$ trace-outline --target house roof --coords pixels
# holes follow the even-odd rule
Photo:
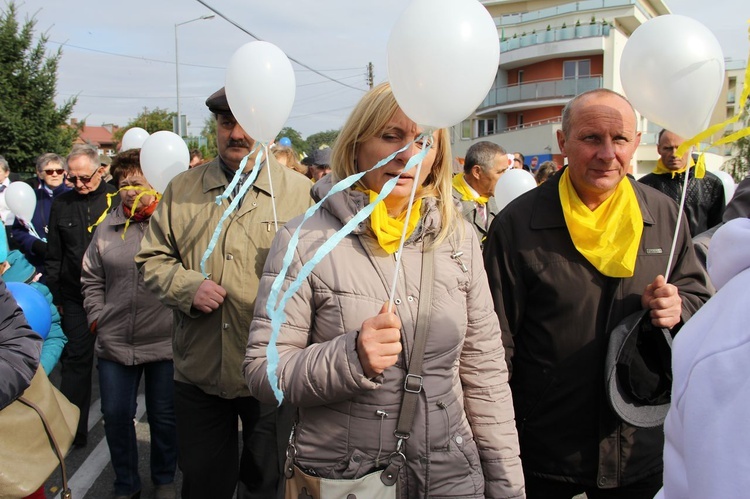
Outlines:
[[[93,126],[83,125],[79,134],[78,141],[98,146],[107,145],[112,145],[116,142],[109,127],[99,126]]]

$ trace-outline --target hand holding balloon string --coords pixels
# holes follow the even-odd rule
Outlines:
[[[400,339],[401,321],[393,312],[389,311],[389,303],[385,302],[381,308],[379,314],[364,321],[356,341],[356,350],[366,378],[372,378],[383,373],[388,368],[395,365],[402,350]]]

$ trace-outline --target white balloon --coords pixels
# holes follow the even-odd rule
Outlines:
[[[15,216],[31,224],[37,201],[33,188],[25,182],[17,181],[9,184],[5,191],[5,201],[8,207]]]
[[[460,122],[473,113],[487,95],[494,81],[499,63],[499,40],[496,26],[489,12],[476,0],[414,0],[405,10],[393,28],[387,45],[387,58],[388,76],[395,98],[405,114],[418,124],[432,128],[448,127]]]
[[[720,44],[710,30],[694,19],[679,15],[663,15],[652,19],[638,27],[626,43],[621,57],[620,72],[624,92],[637,111],[651,121],[687,139],[692,138],[707,127],[724,82],[724,59]]]
[[[527,171],[519,168],[514,168],[507,171],[499,178],[495,187],[494,195],[498,210],[501,210],[517,197],[524,193],[538,186],[533,175]]]
[[[290,114],[295,98],[296,82],[292,65],[282,50],[268,42],[257,41],[245,44],[232,55],[227,68],[225,86],[227,100],[233,115],[250,137],[265,144],[270,144],[282,129]]]
[[[188,169],[190,158],[188,147],[182,138],[170,131],[158,131],[153,134],[143,143],[140,153],[140,161],[143,172],[147,180],[157,192],[163,193],[171,179],[179,173]]]
[[[719,177],[722,182],[724,188],[725,198],[725,203],[729,203],[733,196],[736,189],[736,185],[733,177],[728,173],[724,171],[719,170],[710,172],[714,174]]]
[[[149,136],[148,132],[142,128],[138,127],[134,127],[127,130],[123,136],[120,151],[121,152],[131,149],[136,149],[141,148],[143,144]]]

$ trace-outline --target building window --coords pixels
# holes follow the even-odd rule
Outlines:
[[[481,137],[491,135],[495,133],[495,119],[481,119],[477,120],[478,130],[477,136]]]
[[[588,77],[591,75],[590,66],[590,60],[581,60],[565,61],[563,64],[563,79],[574,79]]]
[[[518,70],[518,82],[517,82],[519,85],[523,83],[524,79],[524,70],[520,69],[522,70]]]
[[[518,128],[523,128],[524,122],[524,117],[523,113],[519,113],[517,118],[517,122]]]
[[[471,126],[472,124],[470,119],[466,119],[468,120],[464,120],[461,124],[461,139],[470,139],[472,138],[471,133]]]

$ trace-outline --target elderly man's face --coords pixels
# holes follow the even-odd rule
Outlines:
[[[657,150],[665,167],[670,170],[675,171],[679,170],[685,167],[687,163],[688,151],[681,158],[676,155],[677,148],[684,142],[683,138],[669,131],[665,131],[659,140]]]
[[[247,135],[240,125],[231,114],[220,114],[216,116],[217,122],[217,142],[218,154],[227,165],[233,170],[237,170],[243,158],[250,153],[255,144],[255,140]],[[256,154],[249,158],[245,170],[247,171],[253,167],[255,158]]]
[[[68,180],[72,184],[74,189],[80,194],[84,195],[95,191],[99,186],[101,182],[101,170],[97,160],[94,164],[89,157],[85,155],[79,155],[70,159],[68,163],[68,172],[67,176]]]
[[[569,130],[565,133],[558,131],[558,142],[560,149],[568,158],[570,180],[582,201],[592,210],[613,194],[619,183],[626,175],[634,153],[640,142],[640,133],[636,131],[636,122],[633,110],[626,100],[616,95],[607,93],[596,93],[579,100],[571,110]]]

